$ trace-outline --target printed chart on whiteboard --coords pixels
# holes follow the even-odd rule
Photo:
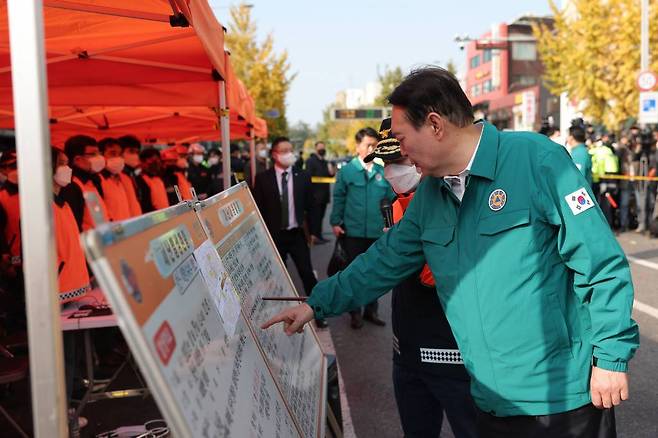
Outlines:
[[[220,202],[210,199],[200,211],[200,215],[240,298],[243,314],[253,327],[257,327],[290,304],[285,302],[262,301],[262,296],[287,296],[298,295],[248,191],[242,190],[235,192]],[[300,426],[305,437],[322,436],[324,427],[326,364],[315,332],[307,326],[302,335],[286,336],[282,330],[255,330],[255,336],[266,357],[276,379],[281,386],[284,396]]]

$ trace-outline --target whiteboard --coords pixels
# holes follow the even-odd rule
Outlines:
[[[262,222],[252,201],[246,203],[245,216],[258,218],[256,222],[239,220],[225,230],[213,225],[212,234],[202,218],[230,203],[235,197],[252,199],[243,183],[201,204],[186,203],[123,222],[105,224],[83,235],[83,242],[91,267],[114,310],[120,327],[174,436],[215,437],[324,437],[325,375],[326,364],[313,330],[309,327],[298,340],[289,339],[278,330],[261,331],[259,319],[273,310],[253,312],[250,308],[258,301],[259,288],[246,288],[243,278],[238,275],[231,254],[224,254],[218,267],[224,293],[233,293],[238,307],[237,319],[232,323],[220,311],[217,291],[211,291],[199,259],[200,250],[219,241],[226,245],[233,239],[238,243],[240,231]],[[268,235],[257,234],[264,242],[262,260],[276,254]],[[275,268],[275,279],[289,278]],[[282,354],[295,353],[284,360]]]

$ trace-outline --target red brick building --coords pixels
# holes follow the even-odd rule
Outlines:
[[[467,69],[464,82],[466,92],[476,111],[476,117],[485,117],[501,129],[526,130],[538,131],[542,121],[550,116],[559,126],[559,97],[551,95],[542,83],[543,66],[538,56],[536,41],[533,35],[532,26],[536,21],[552,25],[553,19],[549,17],[524,16],[509,24],[503,23],[492,26],[492,29],[466,45]]]

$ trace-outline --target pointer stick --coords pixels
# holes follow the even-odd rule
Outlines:
[[[261,299],[264,301],[299,301],[303,302],[307,300],[307,297],[262,297]]]

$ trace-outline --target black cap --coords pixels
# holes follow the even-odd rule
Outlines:
[[[402,156],[400,150],[400,143],[395,137],[391,135],[391,118],[386,118],[381,123],[379,131],[379,141],[373,152],[364,158],[364,162],[370,162],[375,158],[379,158],[385,161],[394,161],[400,159]]]

